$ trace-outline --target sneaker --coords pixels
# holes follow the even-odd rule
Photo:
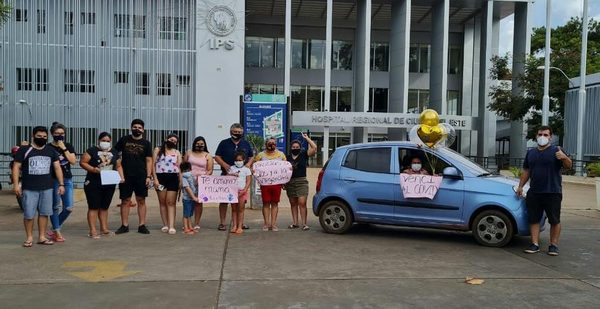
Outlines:
[[[138,233],[145,234],[150,234],[150,231],[147,229],[145,225],[140,225],[138,228]]]
[[[559,248],[555,245],[551,244],[548,249],[548,250],[547,254],[553,256],[558,256],[559,254]]]
[[[247,230],[250,228],[248,225],[244,224],[242,225],[242,229]]]
[[[117,231],[115,231],[115,234],[121,234],[128,233],[129,231],[129,227],[127,226],[121,225]]]
[[[526,253],[527,253],[531,254],[536,253],[540,251],[540,246],[532,243],[528,248],[523,251]]]

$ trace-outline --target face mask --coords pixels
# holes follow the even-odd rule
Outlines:
[[[549,142],[549,138],[545,136],[538,136],[537,139],[537,144],[542,147],[546,146]]]
[[[300,154],[301,150],[302,149],[291,149],[291,151],[292,155],[296,155]]]
[[[64,140],[64,136],[62,135],[53,135],[53,140],[59,142],[57,141],[62,141]]]
[[[38,147],[42,147],[42,146],[46,145],[47,141],[47,138],[34,138],[33,141]]]
[[[231,134],[231,138],[234,140],[238,140],[242,138],[243,136],[243,134]]]
[[[200,152],[205,150],[205,146],[194,146],[193,150],[197,152]]]
[[[266,148],[267,150],[271,151],[275,150],[276,146],[272,144],[268,144]]]
[[[175,143],[171,141],[165,141],[165,143],[166,147],[172,149],[176,147],[176,143]]]
[[[422,166],[420,163],[415,163],[411,164],[411,166],[412,170],[416,172],[420,170],[421,170]]]
[[[140,130],[135,129],[137,130],[132,130],[132,135],[135,137],[140,137],[142,135],[142,131]]]
[[[243,167],[244,163],[244,161],[235,161],[234,163],[236,167],[240,168]]]
[[[99,148],[104,151],[106,151],[110,149],[111,147],[111,142],[100,142],[99,144]]]

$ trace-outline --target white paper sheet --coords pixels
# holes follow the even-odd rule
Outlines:
[[[119,184],[121,180],[121,178],[118,172],[113,170],[102,170],[100,174],[101,178],[101,184],[104,185],[112,185]]]

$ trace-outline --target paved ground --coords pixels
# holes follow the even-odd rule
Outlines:
[[[86,308],[113,307],[142,308],[360,308],[504,307],[525,308],[544,307],[599,308],[600,301],[600,212],[595,210],[594,187],[565,183],[564,226],[560,257],[550,257],[545,254],[527,255],[521,252],[528,243],[526,238],[518,238],[502,250],[477,246],[469,234],[463,233],[366,225],[357,227],[348,235],[330,235],[322,232],[314,216],[310,216],[311,231],[283,230],[279,232],[261,232],[261,212],[250,209],[247,214],[251,229],[240,237],[216,230],[217,208],[207,207],[201,232],[195,236],[162,234],[160,230],[157,205],[152,193],[149,218],[152,235],[133,233],[93,240],[86,237],[85,201],[80,198],[76,204],[76,211],[65,227],[66,243],[52,246],[35,245],[29,249],[20,247],[24,237],[20,213],[9,191],[0,195],[0,307]],[[280,228],[290,223],[289,208],[282,208]],[[118,207],[110,210],[111,227],[118,227]],[[485,279],[482,285],[466,285],[465,276]],[[137,222],[133,211],[132,226]],[[548,237],[545,233],[543,239],[546,246]]]

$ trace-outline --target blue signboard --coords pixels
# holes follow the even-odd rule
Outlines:
[[[245,94],[243,105],[243,120],[246,134],[255,134],[264,138],[273,137],[277,139],[277,147],[281,152],[286,152],[286,133],[288,129],[287,122],[287,101],[285,95],[249,94]]]

